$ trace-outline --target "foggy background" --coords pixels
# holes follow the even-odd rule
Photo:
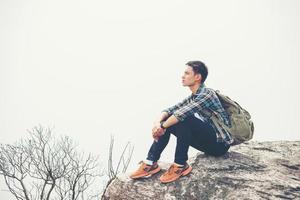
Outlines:
[[[11,144],[22,137],[27,137],[27,130],[39,124],[54,128],[55,133],[68,135],[74,139],[84,151],[100,155],[105,167],[111,133],[116,137],[115,152],[119,152],[129,140],[135,149],[128,171],[137,168],[137,162],[145,158],[152,142],[151,131],[154,120],[163,109],[175,104],[191,93],[189,89],[181,86],[181,76],[185,68],[185,63],[191,60],[202,60],[210,70],[205,86],[219,90],[238,102],[251,113],[255,126],[254,139],[259,141],[282,140],[299,140],[299,89],[300,39],[300,18],[299,14],[300,2],[296,0],[206,1],[185,1],[181,0],[155,1],[130,0],[124,1],[95,1],[57,0],[48,1],[28,0],[0,0],[0,142]],[[173,161],[176,138],[172,136],[169,144],[165,150],[161,160],[169,162]],[[5,192],[0,191],[0,197],[9,198]],[[197,152],[190,147],[190,156]],[[2,182],[0,189],[7,189]]]

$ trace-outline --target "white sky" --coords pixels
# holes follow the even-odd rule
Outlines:
[[[12,143],[26,135],[26,130],[40,124],[46,126],[54,126],[57,134],[67,134],[77,141],[83,149],[102,155],[105,161],[110,134],[115,134],[118,151],[129,141],[136,147],[130,168],[136,167],[137,161],[144,159],[151,143],[151,130],[153,122],[161,110],[176,103],[190,93],[189,89],[181,86],[180,78],[185,68],[185,63],[190,60],[203,60],[210,70],[206,85],[222,91],[237,101],[251,113],[255,124],[255,140],[300,140],[297,114],[300,112],[299,104],[299,81],[300,23],[299,11],[300,2],[296,0],[287,0],[185,1],[181,0],[155,1],[130,0],[124,1],[91,1],[57,0],[48,1],[32,0],[1,0],[0,7],[0,143]],[[163,159],[172,162],[175,142],[173,137],[170,144],[166,149]]]

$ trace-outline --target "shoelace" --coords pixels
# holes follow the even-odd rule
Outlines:
[[[175,165],[171,165],[167,172],[168,174],[172,174],[172,171],[176,170],[175,169]],[[175,171],[176,174],[180,173],[182,171],[184,167],[177,167],[178,170]]]

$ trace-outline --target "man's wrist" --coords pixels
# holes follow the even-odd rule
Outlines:
[[[160,122],[160,126],[162,129],[166,129],[167,128],[163,125],[165,121],[161,121],[163,122]]]

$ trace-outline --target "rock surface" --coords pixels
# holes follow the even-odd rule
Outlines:
[[[189,159],[189,164],[193,167],[193,171],[187,176],[181,178],[175,182],[167,184],[161,184],[158,179],[161,174],[167,169],[170,164],[159,163],[164,170],[150,178],[141,180],[132,180],[128,177],[129,173],[121,175],[116,179],[111,182],[102,198],[112,200],[150,199],[163,200],[183,199],[190,200],[197,199],[201,200],[210,199],[287,199],[300,199],[300,141],[290,141],[260,142],[255,141],[231,147],[228,153],[221,157],[214,157],[205,155],[200,152],[194,157]]]

